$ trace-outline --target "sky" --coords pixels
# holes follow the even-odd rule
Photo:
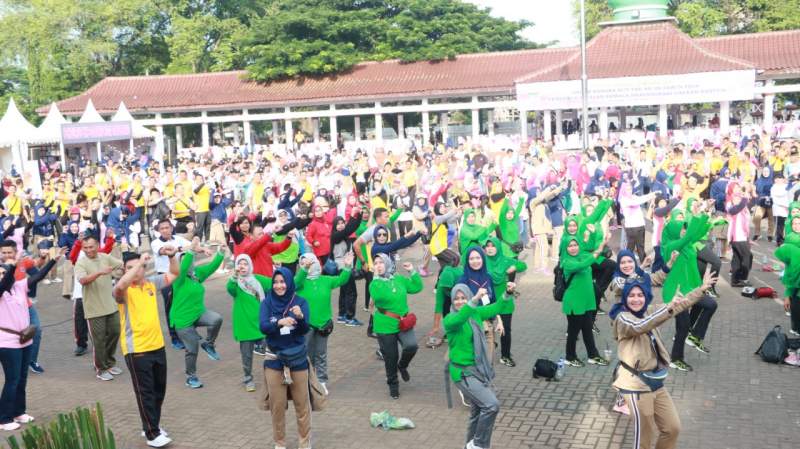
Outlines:
[[[523,32],[523,36],[537,43],[544,43],[555,40],[559,41],[554,47],[574,46],[578,44],[579,40],[572,14],[572,0],[465,0],[482,7],[491,7],[493,16],[501,17],[512,20],[527,20],[535,24]]]

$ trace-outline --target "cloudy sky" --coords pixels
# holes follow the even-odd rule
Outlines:
[[[572,14],[572,1],[568,0],[465,0],[471,3],[484,7],[491,7],[493,15],[513,20],[528,20],[535,25],[524,32],[524,36],[533,41],[543,43],[555,40],[560,42],[554,46],[569,46],[578,45],[579,40]]]

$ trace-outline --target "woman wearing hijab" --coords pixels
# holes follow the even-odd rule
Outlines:
[[[262,344],[265,337],[259,326],[259,310],[261,302],[265,297],[265,293],[272,288],[272,278],[253,273],[253,262],[247,254],[241,254],[235,258],[235,274],[228,281],[226,288],[233,300],[231,317],[234,339],[239,342],[244,376],[243,382],[246,391],[251,392],[257,391],[252,374],[252,368],[253,354],[256,347]],[[296,286],[303,286],[307,273],[306,269],[299,269],[293,278]]]
[[[346,266],[346,255],[353,255],[353,244],[356,238],[354,233],[363,222],[361,207],[356,205],[348,210],[345,215],[349,217],[347,221],[342,217],[335,217],[333,224],[333,232],[331,238],[332,256],[338,271],[344,270]],[[357,290],[354,276],[351,275],[339,291],[339,299],[337,323],[353,327],[363,325],[360,321],[356,319]],[[352,262],[349,267],[352,269]]]
[[[301,255],[300,263],[308,272],[304,285],[297,293],[308,301],[310,313],[308,320],[310,328],[307,335],[307,344],[309,357],[315,368],[318,379],[327,392],[326,384],[328,380],[327,369],[327,345],[328,337],[333,329],[331,298],[333,290],[342,286],[348,281],[351,275],[354,254],[348,253],[344,258],[344,266],[338,275],[334,276],[323,275],[318,259],[312,252]]]
[[[259,316],[259,327],[267,339],[268,352],[264,362],[264,375],[269,397],[269,408],[272,418],[273,438],[276,449],[286,449],[285,413],[287,408],[288,394],[290,394],[294,405],[299,436],[299,448],[304,449],[311,449],[311,406],[309,396],[309,367],[305,337],[309,329],[309,306],[307,301],[296,294],[295,285],[290,271],[282,266],[274,270],[272,278],[272,287],[260,305]]]
[[[457,284],[452,288],[453,312],[444,319],[444,328],[448,339],[449,353],[448,369],[450,378],[454,383],[471,409],[466,438],[466,449],[481,449],[490,447],[494,422],[499,410],[499,402],[493,389],[492,382],[495,376],[488,345],[481,323],[499,314],[511,314],[514,310],[513,296],[515,285],[509,282],[501,300],[489,305],[484,304],[483,299],[488,293],[488,289],[480,288],[475,294],[466,284]]]
[[[501,251],[502,255],[506,257],[514,258],[519,255],[512,250],[512,246],[520,242],[520,228],[519,230],[520,215],[527,199],[524,193],[523,196],[517,199],[516,206],[512,208],[510,199],[506,198],[503,202],[499,214],[499,220],[498,233],[500,237],[500,241],[502,246]]]
[[[482,248],[477,246],[468,248],[465,254],[465,259],[463,271],[463,275],[458,279],[457,284],[466,284],[474,295],[481,288],[487,291],[485,300],[487,305],[497,301],[496,293],[493,280],[489,274],[486,254]],[[494,353],[495,343],[495,332],[504,335],[504,328],[502,320],[496,320],[494,316],[487,320],[486,331],[488,332],[489,350],[491,357]],[[492,356],[489,360],[493,360]]]
[[[386,253],[377,253],[373,260],[374,277],[369,288],[370,294],[375,307],[373,315],[373,329],[377,337],[384,362],[387,380],[391,398],[399,399],[399,393],[398,370],[405,383],[411,379],[407,368],[418,350],[417,342],[413,327],[404,331],[400,331],[400,321],[409,314],[408,295],[421,292],[423,288],[422,278],[414,269],[411,263],[405,262],[402,267],[411,274],[407,277],[395,273],[395,265],[393,259]],[[402,346],[402,353],[398,354],[398,345]]]
[[[492,287],[494,292],[504,292],[509,281],[514,281],[517,273],[523,273],[527,268],[527,264],[512,257],[508,257],[500,253],[501,243],[496,237],[490,237],[486,242],[484,246],[487,266],[487,270],[492,280]],[[500,363],[506,366],[512,367],[517,366],[511,355],[510,349],[511,345],[511,329],[512,315],[504,313],[499,315],[500,316],[504,332],[501,336],[500,347],[501,345],[501,354]]]
[[[625,398],[634,423],[634,447],[638,449],[649,449],[655,436],[658,449],[676,449],[681,425],[674,403],[663,383],[670,363],[670,359],[657,328],[668,320],[685,312],[704,297],[706,291],[718,280],[707,270],[701,284],[684,295],[678,293],[669,304],[650,307],[653,298],[649,283],[634,277],[625,283],[620,302],[614,305],[609,313],[612,323],[612,332],[617,343],[620,363],[613,386]]]
[[[484,226],[479,222],[474,209],[471,208],[464,211],[462,224],[459,230],[459,247],[463,259],[467,249],[473,246],[480,246],[482,247],[491,234],[497,228],[498,224],[494,222],[489,226]]]
[[[616,301],[620,300],[625,283],[630,279],[639,278],[643,279],[643,282],[651,283],[650,275],[643,270],[639,265],[632,251],[623,249],[618,252],[617,259],[616,268],[614,272],[611,284],[609,286],[609,291],[613,294]]]
[[[431,229],[431,222],[427,196],[422,193],[416,195],[415,203],[412,209],[412,213],[414,218],[412,229],[420,231]],[[427,243],[423,248],[423,261],[419,271],[421,276],[426,277],[429,275],[428,270],[428,266],[431,260],[431,254]]]
[[[781,280],[784,286],[784,309],[790,314],[791,326],[789,332],[792,336],[800,336],[800,295],[798,295],[798,288],[800,288],[800,217],[795,217],[789,222],[794,231],[786,235],[784,243],[775,251],[776,258],[785,264],[785,268]]]
[[[604,366],[608,365],[608,361],[600,356],[595,344],[593,333],[593,319],[596,308],[591,266],[604,248],[601,244],[592,252],[584,250],[577,237],[565,233],[566,248],[559,261],[567,286],[563,296],[562,305],[562,312],[566,315],[568,325],[566,349],[566,364],[575,367],[583,367],[584,363],[577,357],[576,348],[578,334],[581,333],[587,351],[589,364]],[[602,243],[607,243],[607,235]]]
[[[771,243],[774,235],[775,221],[772,210],[773,202],[772,204],[771,190],[774,183],[774,177],[772,168],[768,165],[762,167],[758,177],[755,182],[755,186],[756,206],[752,217],[754,229],[752,238],[754,241],[761,237],[762,220],[766,217],[768,225],[767,238]]]

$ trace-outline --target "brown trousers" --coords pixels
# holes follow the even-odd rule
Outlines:
[[[292,384],[288,385],[283,384],[284,376],[283,371],[264,368],[265,382],[269,392],[270,413],[272,418],[273,437],[275,446],[286,447],[286,413],[289,394],[294,405],[299,436],[299,449],[311,448],[311,408],[309,396],[309,389],[308,370],[291,372]]]
[[[653,438],[657,437],[655,449],[677,449],[677,442],[681,427],[680,419],[671,397],[666,388],[662,387],[655,392],[629,393],[622,394],[626,401],[634,424],[634,448],[643,449],[651,449]]]
[[[72,297],[74,286],[74,267],[70,260],[65,260],[62,264],[62,277],[63,281],[62,286],[62,296],[70,298]]]

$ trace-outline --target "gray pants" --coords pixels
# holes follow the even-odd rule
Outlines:
[[[307,344],[308,355],[314,367],[319,382],[324,383],[328,383],[327,362],[327,343],[328,337],[319,335],[312,327],[311,329],[307,334],[306,344]]]
[[[258,340],[246,341],[239,341],[243,372],[244,374],[243,383],[246,384],[253,381],[252,370],[252,365],[255,346],[260,343],[263,343],[263,338]]]
[[[468,423],[466,442],[473,441],[473,445],[482,448],[489,448],[495,420],[499,410],[499,402],[495,394],[489,387],[485,386],[477,379],[471,375],[465,375],[461,381],[455,383],[455,385],[463,395],[465,400],[472,406]]]
[[[197,327],[207,327],[207,335],[206,342],[213,345],[219,333],[223,319],[217,312],[207,309],[198,319],[193,326],[176,330],[177,334],[185,346],[185,358],[186,374],[189,376],[196,374],[197,355],[200,343],[202,338],[197,331]]]

